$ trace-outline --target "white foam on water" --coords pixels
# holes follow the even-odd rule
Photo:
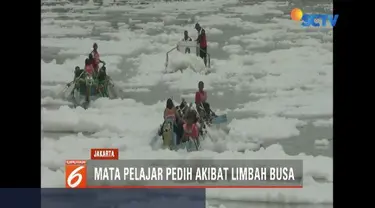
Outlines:
[[[317,120],[313,122],[313,125],[319,127],[332,127],[333,125],[333,118],[329,118],[331,119],[325,119],[327,120],[321,119]]]
[[[294,203],[332,203],[333,193],[333,189],[332,184],[322,184],[315,182],[312,178],[308,176],[304,176],[304,185],[303,189],[268,189],[264,190],[254,189],[213,189],[206,190],[207,198],[219,199],[224,200],[236,200],[254,202],[263,202]]]
[[[242,52],[243,48],[239,45],[226,45],[225,47],[224,45],[222,49],[226,52],[230,54],[234,54]]]
[[[82,54],[88,54],[86,55],[81,55],[73,59],[66,59],[63,64],[56,64],[56,60],[51,60],[53,62],[47,63],[41,60],[41,79],[42,83],[68,83],[73,80],[75,67],[78,66],[81,68],[84,68],[84,62],[90,52],[91,52],[89,47],[87,50],[82,50]],[[110,75],[117,75],[121,70],[117,68],[117,64],[121,61],[121,57],[117,56],[109,56],[103,55],[101,59],[106,60],[106,67],[108,68],[107,73]],[[44,89],[51,89],[54,87],[48,87],[44,86]]]
[[[225,9],[226,11],[236,13],[241,15],[256,16],[262,16],[266,14],[271,14],[282,15],[285,13],[277,9],[281,6],[286,6],[284,5],[289,3],[285,2],[287,3],[281,2],[263,2],[265,3],[250,5],[244,5],[236,7],[227,8]]]
[[[326,146],[330,144],[330,143],[329,139],[322,139],[318,140],[315,140],[315,145],[320,146]]]
[[[332,91],[325,90],[323,91],[295,91],[290,94],[295,94],[292,96],[283,96],[273,95],[266,97],[254,102],[249,102],[245,104],[240,108],[236,109],[235,111],[242,112],[248,111],[266,115],[304,116],[318,116],[316,115],[328,116],[332,115],[333,110],[333,106]]]
[[[51,97],[45,97],[41,99],[41,105],[67,105],[71,104],[70,102],[63,100],[59,99],[55,99]]]
[[[236,139],[248,139],[255,140],[253,139],[266,140],[273,140],[278,139],[289,138],[293,136],[298,136],[300,132],[297,128],[306,124],[305,122],[297,119],[271,116],[266,117],[256,118],[237,119],[233,119],[228,126],[232,129],[228,135]]]

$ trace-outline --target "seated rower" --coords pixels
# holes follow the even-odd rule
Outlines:
[[[192,111],[190,111],[187,116],[185,124],[183,124],[183,128],[184,132],[183,137],[183,141],[189,141],[189,138],[193,139],[198,141],[199,133],[199,129],[197,123],[195,122],[196,120],[196,114]]]
[[[172,99],[169,98],[167,101],[165,110],[164,111],[164,115],[163,113],[164,120],[171,119],[174,121],[176,121],[176,119],[180,116],[177,113],[176,109],[172,100]]]
[[[197,123],[198,122],[200,117],[198,113],[195,109],[189,109],[188,114],[187,112],[188,116],[192,116],[190,117],[192,118],[194,123]]]
[[[84,76],[84,72],[85,72],[82,68],[81,70],[79,66],[76,66],[75,68],[74,75],[74,79],[78,78],[82,78]]]
[[[67,84],[68,88],[69,87],[73,84],[75,84],[75,87],[78,87],[82,79],[83,78],[84,78],[85,71],[78,66],[76,66],[74,72],[74,76],[73,81]],[[72,90],[71,93],[72,96],[74,94],[74,90]],[[77,80],[78,79],[80,80]]]
[[[181,118],[185,116],[183,115],[187,112],[188,106],[187,108],[187,104],[185,100],[186,99],[182,99],[182,100],[179,106],[176,107],[177,110]]]
[[[169,98],[166,103],[166,107],[163,114],[164,121],[159,130],[159,136],[163,135],[162,134],[162,130],[164,123],[168,120],[172,120],[175,124],[179,121],[182,120],[177,112],[176,107],[175,107],[173,102],[172,99]]]
[[[98,74],[97,78],[99,82],[104,82],[106,80],[107,76],[106,71],[106,67],[104,66],[102,67],[101,67],[98,73]]]
[[[75,69],[74,74],[74,78],[76,86],[77,87],[79,87],[80,84],[85,82],[85,78],[86,74],[84,69],[82,69],[78,66],[76,66]],[[77,79],[79,80],[76,80]]]
[[[208,104],[207,101],[207,94],[205,90],[204,92],[204,84],[201,80],[198,84],[198,91],[196,92],[195,99],[196,106],[199,114],[204,120],[209,119],[216,116],[212,111],[210,108],[209,102]]]
[[[89,58],[85,59],[85,66],[86,78],[92,77],[94,73],[94,70],[90,60],[88,59]],[[89,97],[90,99],[91,90],[90,86],[87,86],[87,81],[86,83],[85,89],[86,93],[86,97],[85,100],[87,103],[90,101]],[[86,82],[87,80],[87,79],[85,80]]]
[[[98,72],[97,76],[97,80],[98,88],[97,88],[100,94],[104,97],[108,97],[110,95],[107,92],[107,88],[108,82],[105,81],[107,81],[106,68],[104,65],[103,68],[102,66]]]
[[[85,69],[86,73],[90,76],[92,76],[94,72],[94,69],[92,65],[90,60],[87,58],[85,61]]]

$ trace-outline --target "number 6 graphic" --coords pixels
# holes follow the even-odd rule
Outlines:
[[[81,167],[77,167],[74,171],[72,171],[67,179],[67,185],[68,183],[69,187],[74,188],[78,186],[81,182],[83,177],[82,174],[78,173],[80,170],[84,168],[84,166],[79,166]],[[76,182],[72,184],[72,180],[77,177],[78,177],[77,181]]]

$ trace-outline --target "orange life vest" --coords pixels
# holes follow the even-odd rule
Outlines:
[[[184,135],[185,136],[193,138],[195,138],[199,135],[195,135],[199,132],[194,132],[197,128],[196,124],[192,124],[190,128],[188,127],[186,123],[184,125],[183,123]]]
[[[94,71],[94,70],[91,64],[85,66],[85,71],[90,75],[92,75]]]
[[[169,119],[176,120],[175,109],[170,109],[166,108],[165,113],[165,119]]]

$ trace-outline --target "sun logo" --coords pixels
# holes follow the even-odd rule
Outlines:
[[[291,11],[290,16],[291,14],[291,19],[295,21],[301,21],[302,17],[303,17],[303,13],[301,9],[297,8],[295,8]]]

